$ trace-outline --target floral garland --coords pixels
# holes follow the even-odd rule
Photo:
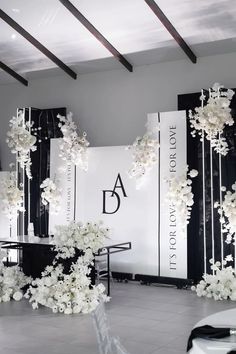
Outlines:
[[[225,242],[229,244],[231,243],[235,244],[236,226],[236,181],[232,186],[232,188],[233,192],[230,191],[226,191],[226,188],[222,186],[221,188],[222,192],[226,192],[221,206],[219,202],[214,203],[215,208],[218,208],[218,212],[220,215],[220,222],[222,226],[222,232],[226,234],[226,240]]]
[[[87,147],[89,146],[89,142],[86,138],[87,135],[84,131],[81,137],[76,132],[77,128],[76,124],[72,120],[73,115],[71,112],[67,114],[67,118],[58,114],[57,117],[59,118],[60,122],[58,125],[63,135],[59,148],[60,148],[60,157],[69,165],[73,164],[81,168],[82,170],[87,171],[88,167],[88,154]]]
[[[11,300],[12,299],[19,301],[23,298],[23,293],[22,288],[24,287],[31,282],[32,278],[25,276],[18,266],[6,267],[3,263],[3,258],[5,255],[1,249],[0,251],[0,302],[7,302]]]
[[[189,169],[187,165],[186,172],[181,175],[182,176],[177,177],[173,177],[165,180],[169,183],[169,187],[166,198],[166,201],[176,206],[176,210],[178,214],[178,222],[181,227],[184,228],[188,225],[190,220],[192,207],[194,203],[192,189],[192,180],[189,178],[194,178],[198,175],[198,171],[193,169],[188,172]]]
[[[232,90],[222,90],[224,87],[216,82],[210,90],[209,88],[209,97],[205,106],[203,106],[206,97],[203,93],[203,89],[200,98],[202,103],[201,107],[195,108],[195,112],[189,111],[190,125],[192,129],[191,135],[196,138],[196,134],[200,135],[201,141],[206,133],[206,139],[211,142],[211,147],[213,147],[217,153],[224,155],[228,154],[228,145],[225,139],[221,135],[223,132],[226,125],[233,126],[234,121],[231,115],[230,103],[234,93]]]
[[[30,133],[30,129],[33,125],[33,123],[25,122],[24,115],[22,111],[20,111],[17,117],[13,117],[10,121],[9,125],[11,130],[7,134],[8,138],[6,139],[7,145],[11,148],[11,152],[16,155],[16,159],[19,164],[21,168],[25,168],[27,177],[32,180],[31,169],[31,164],[30,152],[36,151],[37,147],[35,145],[36,141],[36,137]]]
[[[17,214],[18,212],[23,211],[24,211],[23,202],[24,194],[22,190],[17,187],[16,174],[15,172],[10,172],[8,177],[4,179],[1,181],[2,187],[1,200],[2,198],[2,209],[3,213],[7,216],[11,223],[13,219]]]
[[[220,300],[231,299],[232,301],[236,301],[236,273],[235,269],[230,266],[224,267],[227,263],[233,261],[232,255],[228,255],[223,262],[222,266],[220,261],[213,264],[213,260],[210,260],[211,265],[211,269],[216,273],[214,274],[207,274],[203,275],[203,278],[197,286],[193,286],[191,289],[196,292],[199,297],[203,297],[212,298],[215,300]]]
[[[73,222],[66,226],[58,226],[53,242],[56,250],[58,252],[52,266],[48,266],[42,274],[42,278],[34,280],[24,296],[32,303],[33,310],[38,308],[39,304],[51,308],[54,313],[60,312],[65,314],[80,313],[89,313],[93,311],[101,301],[107,301],[110,299],[104,294],[105,288],[103,284],[91,285],[91,280],[89,276],[93,263],[94,255],[103,244],[105,239],[108,235],[108,229],[102,227],[102,223],[88,223],[85,225]],[[79,257],[76,262],[71,265],[70,270],[68,274],[64,272],[64,268],[62,264],[58,263],[60,259],[68,259],[73,258],[78,247],[84,254]]]
[[[146,133],[143,137],[137,137],[132,145],[127,147],[128,150],[132,150],[132,159],[133,157],[132,167],[128,170],[128,174],[130,178],[136,178],[136,186],[138,190],[140,188],[144,180],[144,178],[152,168],[157,162],[157,152],[159,145],[157,140],[151,137],[150,133]]]
[[[42,198],[42,202],[45,207],[48,203],[50,206],[50,212],[53,214],[58,214],[61,208],[62,196],[62,190],[59,188],[57,186],[50,178],[46,178],[41,184],[40,187],[42,190],[41,196]]]

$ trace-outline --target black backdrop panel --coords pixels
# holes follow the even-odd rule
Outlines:
[[[34,128],[42,128],[36,132],[38,136],[37,143],[37,150],[31,154],[32,164],[32,179],[30,184],[31,194],[31,208],[30,219],[34,224],[35,235],[39,235],[41,236],[48,235],[48,221],[49,217],[48,212],[48,206],[43,206],[41,199],[41,194],[40,185],[44,180],[50,176],[50,138],[58,138],[63,136],[58,125],[59,120],[57,117],[58,114],[65,116],[66,114],[66,108],[56,108],[52,109],[34,110],[31,119],[34,123]]]
[[[32,133],[35,133],[37,137],[37,150],[31,153],[31,159],[32,163],[31,168],[32,178],[29,182],[25,174],[25,207],[26,211],[24,220],[25,220],[23,233],[27,235],[28,222],[34,223],[34,231],[36,236],[44,237],[48,235],[48,223],[49,219],[48,210],[48,206],[43,206],[41,199],[41,191],[40,186],[44,179],[48,178],[50,175],[50,138],[58,138],[62,137],[61,129],[58,126],[59,120],[57,117],[58,114],[65,116],[66,114],[66,108],[39,109],[35,108],[25,108],[25,117],[27,121],[31,116],[31,120],[34,124]],[[30,202],[27,201],[30,194]]]
[[[193,190],[195,203],[192,210],[192,216],[188,228],[188,278],[198,280],[201,278],[204,271],[204,258],[203,235],[203,204],[202,171],[202,144],[199,137],[193,138],[190,133],[191,131],[188,118],[187,131],[187,162],[190,168],[198,169],[199,173],[198,177],[193,180]],[[229,189],[236,180],[236,126],[226,127],[223,135],[226,139],[230,149],[227,155],[222,157],[222,185]],[[206,187],[205,191],[206,205],[206,230],[207,240],[206,245],[208,261],[212,256],[211,223],[211,210],[210,197],[211,193],[210,178],[210,143],[205,138],[205,154],[204,158],[205,164],[205,181]],[[182,94],[178,96],[178,110],[193,110],[201,104],[200,93]],[[213,179],[214,201],[219,200],[219,177],[218,173],[219,163],[219,154],[213,152]],[[220,230],[219,215],[216,209],[214,209],[215,245],[215,260],[221,260]],[[232,116],[236,121],[236,98],[234,94],[231,102]],[[224,243],[224,254],[234,253],[233,247]],[[208,262],[206,271],[210,272],[210,266]]]

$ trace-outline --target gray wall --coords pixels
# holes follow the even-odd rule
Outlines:
[[[40,108],[49,108],[65,106],[74,113],[74,120],[80,123],[81,129],[87,131],[91,146],[124,145],[132,143],[136,136],[144,133],[147,113],[176,110],[177,106],[177,94],[199,91],[202,87],[208,88],[215,82],[219,82],[226,87],[236,87],[236,53],[201,58],[195,65],[187,60],[136,67],[133,73],[129,73],[124,69],[80,75],[76,81],[71,79],[62,73],[62,76],[31,80],[28,89],[19,83],[0,86],[1,127],[0,132],[0,157],[3,169],[8,169],[8,164],[13,158],[5,142],[9,119],[15,114],[17,107],[25,107],[30,106]]]

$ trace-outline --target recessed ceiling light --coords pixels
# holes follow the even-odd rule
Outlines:
[[[16,8],[12,8],[12,11],[16,13],[19,13],[20,11],[20,9]]]
[[[16,39],[16,34],[13,33],[11,36],[11,39],[14,39],[12,40]]]

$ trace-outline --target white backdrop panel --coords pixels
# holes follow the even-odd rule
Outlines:
[[[129,178],[127,172],[132,163],[131,152],[126,150],[124,146],[110,147],[89,148],[89,168],[87,173],[77,169],[77,173],[76,216],[76,220],[87,221],[103,220],[106,225],[111,228],[111,237],[114,242],[119,241],[132,241],[132,250],[127,252],[119,253],[112,256],[112,271],[118,271],[154,275],[158,275],[157,216],[157,167],[153,169],[140,190],[136,190],[135,181]],[[118,205],[118,198],[120,198],[120,205],[118,210],[114,213]],[[110,196],[113,189],[118,195]]]
[[[179,232],[177,214],[174,206],[169,205],[166,200],[168,185],[164,179],[181,174],[186,165],[186,111],[178,112],[155,113],[148,116],[149,123],[153,126],[160,122],[160,154],[158,164],[150,172],[140,190],[136,190],[135,180],[129,178],[127,172],[132,164],[132,152],[123,146],[89,148],[89,168],[87,173],[76,167],[76,176],[74,168],[67,168],[66,173],[58,175],[58,168],[63,164],[59,156],[59,139],[51,139],[51,159],[50,178],[59,180],[63,194],[62,209],[58,215],[50,215],[49,225],[52,235],[56,224],[65,224],[74,219],[82,222],[103,220],[106,225],[111,228],[111,238],[113,242],[132,241],[132,251],[112,255],[112,269],[116,271],[180,278],[187,278],[187,232]]]
[[[160,275],[163,276],[181,278],[187,278],[187,232],[186,228],[183,233],[178,225],[178,219],[175,206],[166,202],[166,195],[168,191],[168,184],[163,180],[182,175],[187,163],[186,128],[186,111],[175,111],[170,112],[160,113]]]

